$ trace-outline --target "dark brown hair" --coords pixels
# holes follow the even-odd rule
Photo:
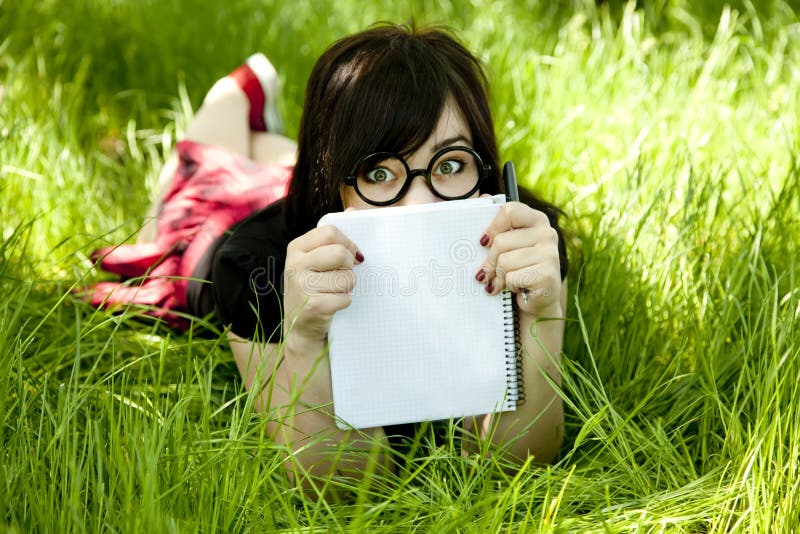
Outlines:
[[[374,152],[389,151],[408,156],[424,144],[434,130],[449,98],[460,108],[472,135],[473,147],[493,171],[481,186],[480,193],[496,194],[503,191],[497,146],[489,104],[487,77],[479,60],[446,30],[438,27],[417,28],[413,23],[409,25],[380,25],[341,39],[328,48],[317,61],[309,77],[298,141],[298,155],[286,202],[286,217],[290,240],[314,228],[322,215],[343,209],[340,194],[343,179],[363,157]],[[546,212],[557,231],[558,209],[522,191],[522,197],[536,203],[535,208]],[[565,274],[566,257],[563,253],[562,274]]]
[[[448,98],[452,97],[464,116],[473,138],[473,147],[492,168],[492,174],[480,189],[483,194],[501,192],[498,154],[487,94],[487,80],[480,63],[468,50],[447,32],[436,27],[420,29],[410,26],[382,25],[347,37],[335,43],[319,58],[309,78],[298,142],[298,158],[287,199],[287,222],[293,238],[314,227],[324,213],[342,210],[340,190],[343,179],[361,158],[373,152],[390,151],[407,156],[423,145],[435,128]]]

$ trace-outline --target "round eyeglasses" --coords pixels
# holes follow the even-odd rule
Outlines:
[[[344,180],[344,184],[355,187],[357,193],[365,202],[377,206],[385,206],[395,203],[406,194],[414,177],[421,175],[425,177],[428,187],[436,196],[445,200],[454,200],[467,198],[479,190],[480,184],[491,173],[491,165],[485,165],[479,155],[472,148],[457,146],[443,148],[433,156],[426,169],[411,170],[405,160],[399,155],[388,152],[379,152],[370,155],[361,160]]]

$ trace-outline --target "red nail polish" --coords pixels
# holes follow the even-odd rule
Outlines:
[[[476,280],[480,282],[481,282],[485,279],[486,275],[486,273],[484,269],[480,269],[476,275]]]
[[[486,288],[487,293],[491,294],[494,290],[493,282],[490,282]]]
[[[357,251],[355,255],[355,259],[360,263],[364,261],[364,257],[362,253],[359,251]]]
[[[485,246],[488,244],[489,240],[489,236],[486,234],[485,234],[481,237],[480,242],[481,246]]]

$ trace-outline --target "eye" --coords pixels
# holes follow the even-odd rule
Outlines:
[[[456,174],[462,169],[463,163],[455,159],[451,159],[441,162],[434,171],[437,174],[447,175],[452,174]]]
[[[385,167],[378,167],[368,171],[366,175],[367,182],[379,184],[391,181],[395,179],[395,175],[392,171]]]

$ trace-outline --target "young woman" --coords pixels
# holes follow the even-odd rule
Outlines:
[[[386,439],[393,447],[403,435],[413,434],[413,425],[343,432],[334,425],[330,376],[326,353],[327,332],[333,315],[350,304],[354,264],[369,261],[357,246],[334,227],[315,227],[319,217],[329,212],[437,202],[455,196],[438,191],[430,178],[435,154],[456,146],[476,155],[492,168],[488,176],[454,195],[474,196],[501,193],[500,163],[487,95],[487,81],[479,61],[449,34],[438,29],[380,26],[345,38],[332,45],[318,60],[309,79],[296,153],[292,142],[275,134],[274,83],[264,83],[272,69],[263,57],[251,59],[267,99],[266,127],[271,133],[260,132],[261,98],[251,98],[252,83],[234,74],[213,87],[186,136],[201,144],[191,162],[204,157],[202,147],[217,146],[270,166],[295,164],[287,196],[250,215],[208,245],[194,269],[185,294],[190,313],[201,317],[213,312],[229,329],[231,347],[247,388],[258,390],[258,409],[269,412],[268,433],[297,452],[296,457],[311,474],[360,473],[369,457],[365,454],[334,455],[327,452],[332,445],[348,442],[350,451],[369,448]],[[551,384],[560,382],[559,357],[562,347],[567,290],[565,248],[557,224],[557,210],[521,191],[523,202],[508,202],[477,241],[488,249],[488,258],[474,277],[494,296],[507,288],[516,293],[527,400],[517,411],[486,415],[463,423],[467,432],[495,442],[517,458],[532,456],[545,463],[556,457],[562,438],[563,404]],[[377,152],[392,152],[407,166],[365,166],[364,157]],[[307,285],[308,274],[314,273],[317,284]]]

